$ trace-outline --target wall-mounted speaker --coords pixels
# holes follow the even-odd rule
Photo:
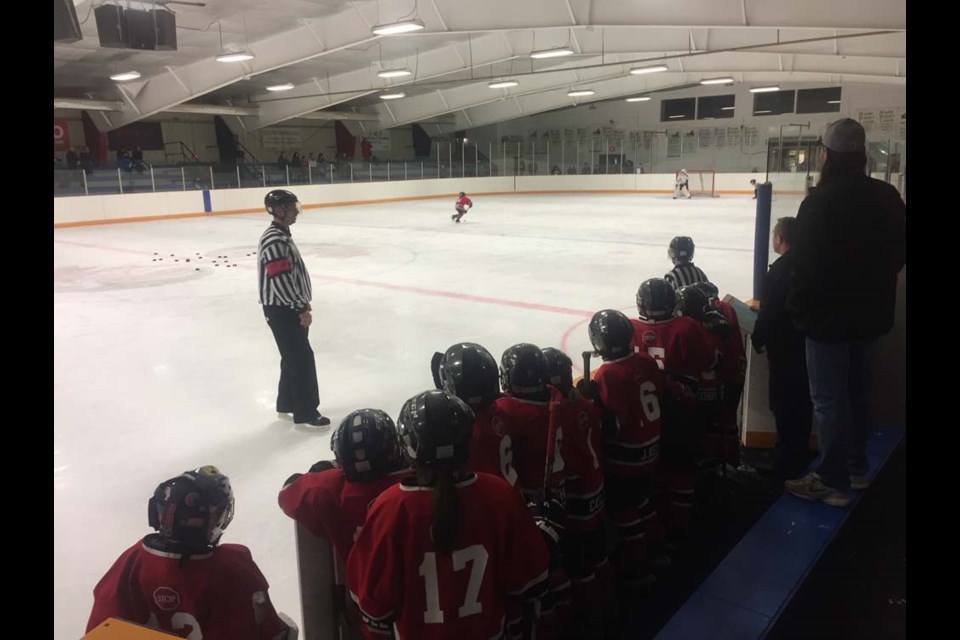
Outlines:
[[[129,38],[129,47],[133,49],[152,50],[176,50],[177,46],[175,14],[164,10],[151,10],[147,11],[135,10],[126,10],[125,15]]]
[[[94,11],[100,46],[111,48],[129,48],[129,39],[124,8],[118,5],[105,4],[94,8]]]
[[[73,0],[54,0],[54,42],[70,43],[78,41],[82,39],[82,35]]]

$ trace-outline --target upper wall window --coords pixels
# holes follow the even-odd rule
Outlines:
[[[829,88],[807,89],[797,90],[796,114],[810,113],[840,112],[841,104],[841,87],[827,87]]]
[[[754,93],[753,115],[757,116],[776,115],[790,113],[794,113],[795,94],[794,90],[763,93]]]
[[[730,118],[734,118],[734,109],[735,95],[725,95],[701,97],[697,99],[697,119]]]
[[[682,99],[661,100],[661,122],[667,122],[685,120],[694,120],[696,117],[696,98],[680,98]]]

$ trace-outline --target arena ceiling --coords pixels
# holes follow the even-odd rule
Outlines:
[[[357,120],[369,131],[416,122],[436,123],[440,130],[465,129],[585,103],[697,86],[700,80],[728,75],[740,84],[788,86],[792,83],[906,85],[906,0],[574,0],[202,0],[74,0],[83,36],[78,42],[54,45],[54,107],[88,109],[104,132],[161,112],[215,113],[234,116],[248,131],[298,118]],[[178,47],[176,51],[151,51],[100,47],[94,9],[104,4],[176,13]],[[400,35],[376,35],[373,27],[417,19],[424,28]],[[245,62],[217,62],[218,53],[246,50],[255,56]],[[570,55],[533,60],[532,51],[571,49]],[[136,70],[141,78],[125,82],[111,81],[109,75]],[[631,75],[632,68],[664,65],[665,72]],[[381,79],[379,71],[408,70],[410,75]],[[515,80],[515,87],[490,88],[491,82]],[[403,99],[381,100],[384,92],[404,92]],[[269,92],[265,87],[290,83],[292,90]],[[569,91],[591,89],[592,96],[570,97]]]

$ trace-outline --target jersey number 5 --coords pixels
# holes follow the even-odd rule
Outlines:
[[[482,545],[473,545],[464,549],[455,551],[451,556],[454,571],[459,571],[465,568],[468,563],[472,563],[470,576],[462,606],[457,609],[458,617],[462,618],[482,612],[482,604],[479,600],[479,594],[488,558],[488,553]],[[427,552],[419,568],[419,575],[423,577],[425,581],[427,609],[424,613],[424,624],[439,624],[444,622],[444,613],[440,607],[436,552]]]

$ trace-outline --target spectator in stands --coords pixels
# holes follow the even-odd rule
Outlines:
[[[778,219],[772,233],[773,250],[780,256],[771,266],[764,279],[759,311],[752,339],[753,348],[758,354],[766,350],[769,366],[769,406],[775,417],[777,438],[774,454],[775,472],[784,480],[798,477],[810,461],[808,445],[813,415],[807,371],[805,338],[792,322],[786,307],[786,303],[794,268],[792,248],[796,231],[796,217],[783,217]]]
[[[93,175],[93,160],[88,148],[84,147],[79,156],[80,167],[84,170],[87,175]]]
[[[372,154],[372,145],[367,138],[363,138],[361,142],[361,155],[363,160],[369,161]]]
[[[125,147],[120,147],[117,151],[116,155],[118,168],[125,172],[130,172],[132,169],[132,165],[129,153]]]
[[[757,189],[757,183],[756,179],[752,179],[751,178],[750,183],[753,188],[753,199],[757,199],[758,190]],[[778,254],[781,252],[777,252]],[[781,220],[784,219],[783,217]]]
[[[586,175],[586,174],[590,174],[591,172],[590,166],[588,162],[584,162],[581,170],[581,174]]]
[[[132,153],[131,157],[131,161],[132,169],[142,173],[146,169],[143,158],[143,153],[139,144]]]
[[[63,163],[60,157],[55,153],[54,156],[54,169],[58,169],[62,168],[63,164]]]
[[[285,155],[285,151],[281,151],[278,158],[277,163],[278,163],[278,167],[281,171],[285,171],[288,165],[288,160]]]
[[[301,168],[301,161],[300,156],[298,151],[294,151],[291,157],[289,164],[293,168]]]
[[[71,147],[66,154],[66,162],[67,168],[72,170],[77,168],[79,164],[79,159],[78,155],[75,150]]]
[[[797,216],[793,284],[786,303],[794,322],[806,337],[806,359],[821,454],[815,473],[785,483],[786,490],[801,498],[820,501],[839,508],[849,504],[848,488],[861,489],[868,485],[866,443],[870,430],[868,390],[872,374],[872,363],[879,338],[888,333],[894,324],[898,274],[905,264],[906,207],[895,187],[865,175],[867,161],[864,128],[856,121],[847,117],[829,124],[822,138],[820,156],[822,168],[818,185],[802,202]]]
[[[562,171],[558,165],[554,165],[551,169],[551,175],[562,175]]]
[[[327,162],[325,156],[324,152],[319,152],[319,154],[317,160],[318,164],[322,164]]]
[[[639,174],[643,174],[644,172],[644,168],[642,163],[638,163],[637,168],[637,173]]]
[[[627,160],[624,164],[624,173],[634,173],[635,169],[634,164],[632,160]]]
[[[314,156],[313,152],[310,152],[308,157],[304,159],[304,166],[311,169],[315,169],[317,165],[317,161]]]

